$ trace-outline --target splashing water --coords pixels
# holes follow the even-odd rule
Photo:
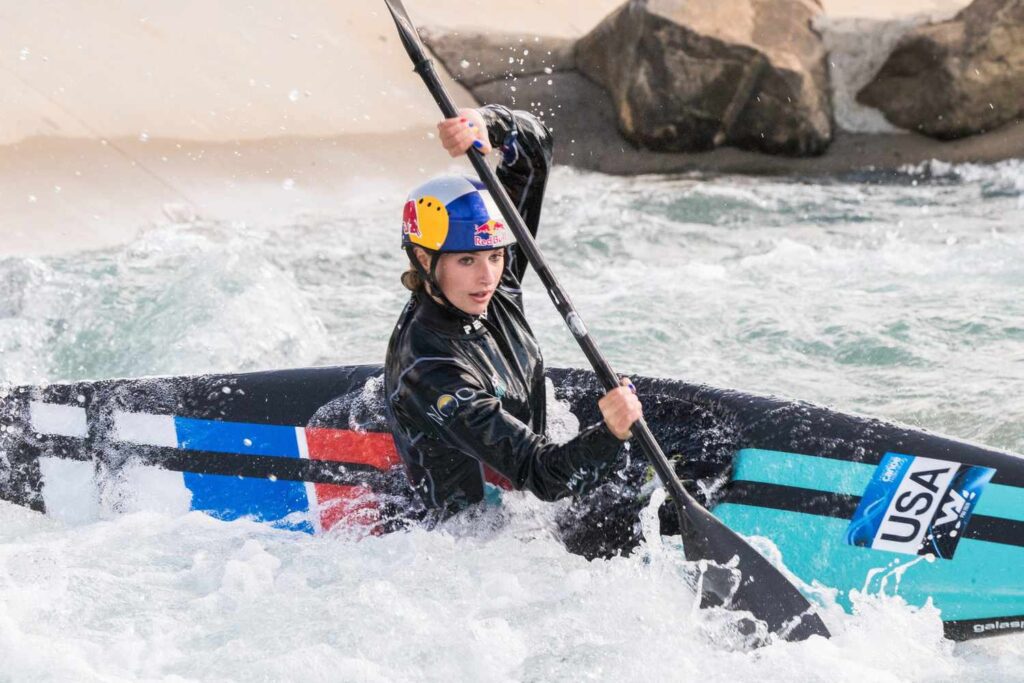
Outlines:
[[[633,680],[1016,680],[1024,660],[1024,644],[1012,637],[958,645],[944,641],[936,609],[908,607],[890,590],[853,594],[855,615],[843,614],[828,586],[802,586],[822,604],[833,640],[773,644],[753,652],[735,646],[735,615],[693,609],[692,568],[656,530],[635,556],[592,562],[567,554],[550,531],[559,508],[513,493],[493,517],[431,533],[416,531],[353,542],[339,535],[314,538],[243,522],[224,523],[201,515],[140,512],[73,525],[0,503],[0,657],[11,680],[278,680],[624,679]],[[1010,162],[988,167],[929,164],[886,179],[868,174],[832,180],[672,177],[614,178],[560,169],[551,180],[539,243],[612,363],[621,372],[676,377],[767,393],[773,392],[878,415],[1024,452],[1024,365],[1020,351],[1024,335],[1024,166]],[[54,258],[0,260],[0,385],[117,376],[379,362],[405,296],[397,280],[406,263],[397,246],[401,199],[389,204],[355,198],[345,216],[306,216],[284,225],[229,225],[192,220],[155,227],[127,247]],[[525,282],[527,308],[551,366],[585,363],[532,275]],[[552,432],[564,439],[579,426],[574,416],[553,405]],[[783,569],[785,561],[767,538],[750,541]]]

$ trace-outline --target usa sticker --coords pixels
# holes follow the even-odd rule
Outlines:
[[[985,488],[995,473],[996,469],[888,452],[876,469],[847,530],[846,539],[851,545],[912,555],[929,555],[944,559],[951,559]]]

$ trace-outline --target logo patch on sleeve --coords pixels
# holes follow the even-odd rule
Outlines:
[[[476,391],[464,387],[459,389],[453,394],[442,394],[427,411],[427,416],[437,424],[442,425],[454,415],[461,405],[473,400],[476,396]]]
[[[446,417],[453,415],[458,406],[457,399],[453,396],[449,394],[445,394],[438,398],[435,405],[439,414]]]
[[[876,469],[847,530],[846,539],[850,545],[913,555],[931,555],[944,559],[952,559],[981,495],[996,469],[888,452]]]

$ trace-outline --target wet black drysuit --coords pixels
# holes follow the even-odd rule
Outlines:
[[[556,444],[545,437],[545,382],[542,354],[523,312],[520,282],[528,263],[516,245],[506,252],[505,271],[484,316],[475,317],[420,292],[413,295],[401,315],[390,340],[385,367],[385,388],[388,419],[411,484],[427,507],[444,518],[484,499],[486,481],[509,484],[514,489],[528,489],[544,501],[581,494],[600,482],[616,464],[621,443],[601,421],[587,428],[566,444]],[[493,147],[501,147],[502,160],[496,172],[532,233],[536,234],[552,153],[552,139],[547,129],[533,115],[490,105],[482,110]]]

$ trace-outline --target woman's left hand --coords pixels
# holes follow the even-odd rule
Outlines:
[[[598,405],[609,431],[619,439],[624,441],[632,437],[630,429],[635,422],[642,417],[642,407],[636,395],[634,387],[628,378],[621,378],[621,386],[608,392],[598,401]]]
[[[468,108],[459,110],[459,116],[441,121],[437,126],[442,144],[451,157],[457,157],[466,153],[471,146],[475,146],[485,155],[491,151],[491,146],[488,139],[486,124],[482,116],[476,109]]]

